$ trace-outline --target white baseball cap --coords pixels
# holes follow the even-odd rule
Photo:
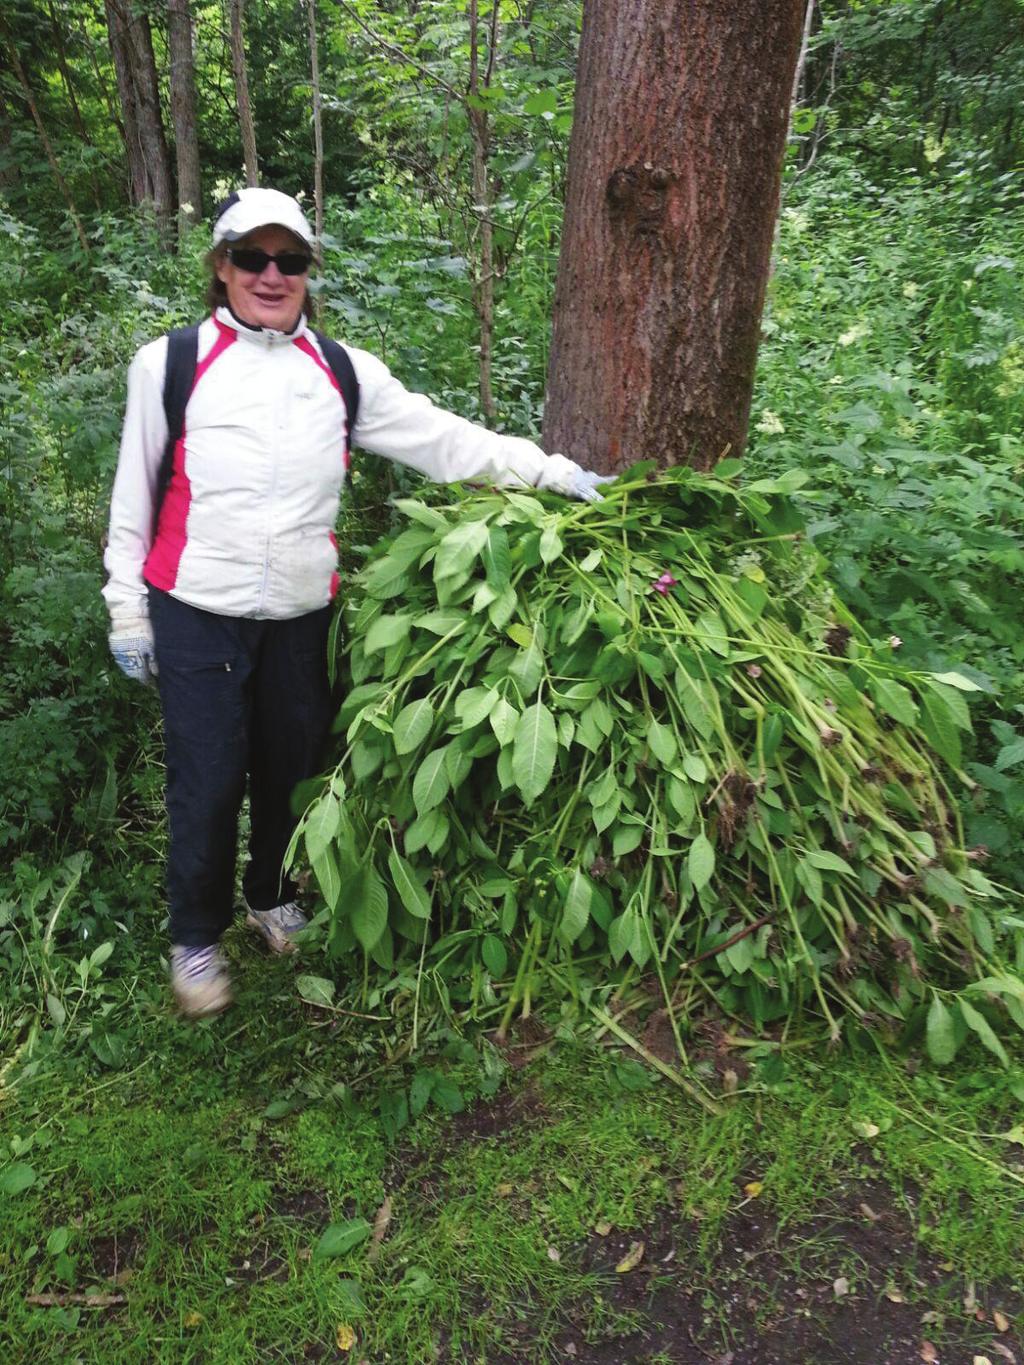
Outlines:
[[[233,192],[218,209],[213,228],[213,247],[224,241],[235,242],[260,227],[275,225],[285,228],[301,240],[312,250],[314,245],[314,234],[299,204],[293,197],[275,189],[251,187]]]

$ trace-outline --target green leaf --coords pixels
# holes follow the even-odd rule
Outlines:
[[[469,618],[464,611],[431,611],[417,618],[413,623],[416,628],[425,630],[439,637],[446,636],[457,632],[467,624]]]
[[[490,530],[488,540],[482,556],[487,581],[494,589],[502,590],[509,582],[511,571],[511,556],[507,532],[502,526],[493,526]]]
[[[304,828],[304,838],[307,855],[311,863],[320,857],[335,838],[341,823],[341,804],[332,792],[328,792],[320,798],[306,817]]]
[[[438,545],[434,563],[434,581],[440,585],[441,580],[466,577],[474,561],[488,542],[490,533],[486,523],[477,519],[459,523],[443,537]]]
[[[490,688],[477,687],[468,689],[457,697],[454,708],[456,714],[462,721],[464,728],[469,730],[487,719],[495,705],[500,699],[498,693]]]
[[[427,846],[434,835],[442,818],[440,810],[434,809],[415,819],[406,830],[404,836],[404,849],[409,854],[413,854]]]
[[[427,738],[434,721],[434,709],[429,699],[425,698],[408,704],[401,710],[395,720],[393,728],[393,740],[396,754],[402,755],[412,752]]]
[[[806,855],[806,859],[810,864],[818,869],[832,871],[854,875],[854,868],[844,859],[835,853],[825,850],[813,850]]]
[[[12,1196],[19,1194],[34,1184],[37,1178],[35,1170],[25,1163],[16,1161],[0,1172],[0,1193]]]
[[[484,937],[481,947],[481,956],[484,963],[491,975],[497,978],[503,977],[507,969],[508,961],[508,954],[504,944],[500,938],[493,934],[489,934]]]
[[[511,640],[524,649],[528,649],[532,646],[534,638],[533,632],[526,626],[518,622],[508,627],[506,633]]]
[[[621,962],[626,953],[631,953],[638,932],[637,915],[632,911],[626,911],[612,921],[608,928],[608,938],[609,948],[616,963]]]
[[[70,1230],[62,1225],[52,1229],[46,1240],[46,1249],[48,1253],[55,1256],[65,1251],[70,1242]]]
[[[1024,760],[1024,738],[1019,738],[999,750],[994,767],[1001,772],[1015,766]]]
[[[415,874],[410,863],[393,850],[388,855],[388,863],[395,889],[406,910],[416,918],[425,920],[430,918],[431,908],[429,896]]]
[[[334,849],[328,845],[319,857],[311,860],[312,867],[325,902],[332,911],[336,909],[340,898],[341,882],[340,872]]]
[[[724,955],[729,964],[736,973],[742,975],[750,969],[755,957],[754,934],[749,934],[734,943],[724,950]]]
[[[545,565],[549,565],[559,558],[563,551],[563,542],[555,525],[549,525],[544,530],[540,539],[539,549],[541,560]]]
[[[703,889],[710,881],[715,869],[715,851],[703,830],[692,842],[688,855],[688,868],[690,879],[696,891]]]
[[[447,746],[433,750],[421,763],[413,781],[412,795],[417,812],[422,815],[439,805],[444,799],[450,788],[450,783],[446,763]]]
[[[933,689],[925,689],[921,696],[924,712],[922,727],[926,736],[934,749],[950,764],[957,768],[961,765],[962,755],[960,735],[954,719],[944,698]]]
[[[558,97],[557,90],[548,88],[535,91],[525,102],[523,107],[525,114],[534,116],[554,115],[558,108]]]
[[[327,1005],[331,1004],[335,993],[335,983],[327,978],[306,974],[302,974],[297,977],[295,982],[296,988],[301,998],[314,1004]]]
[[[690,779],[697,783],[704,783],[707,778],[707,768],[702,758],[694,754],[687,754],[683,757],[682,764],[683,770]]]
[[[370,952],[381,938],[387,925],[388,911],[388,900],[385,886],[374,868],[368,865],[362,865],[346,885],[345,909],[357,940],[366,952]]]
[[[382,615],[370,626],[363,640],[363,647],[366,654],[377,652],[397,643],[408,635],[413,619],[407,615]]]
[[[513,750],[513,771],[515,782],[527,806],[531,805],[549,784],[554,768],[557,749],[557,739],[554,719],[546,706],[538,702],[524,710],[517,726]]]
[[[366,1240],[371,1234],[371,1226],[365,1219],[358,1218],[335,1224],[327,1227],[313,1250],[313,1257],[318,1260],[332,1258],[345,1255]]]
[[[670,727],[662,724],[652,717],[647,732],[647,743],[650,751],[664,767],[671,768],[675,762],[677,755],[677,745],[675,737]]]
[[[948,672],[940,674],[932,674],[933,681],[950,686],[966,692],[979,692],[984,690],[976,683],[958,672]]]
[[[706,687],[704,683],[691,677],[683,668],[676,671],[676,685],[678,697],[687,721],[693,729],[705,739],[711,738],[714,733],[714,723],[708,700]]]
[[[957,1045],[953,1017],[950,1011],[935,993],[928,1012],[926,1026],[926,1043],[928,1054],[937,1065],[946,1065],[953,1061],[957,1051]]]
[[[880,677],[872,680],[870,684],[871,695],[877,707],[901,724],[913,725],[917,718],[917,709],[912,694],[907,688],[891,679]]]
[[[499,743],[503,747],[513,742],[521,714],[503,698],[499,697],[489,715],[490,725]]]
[[[623,824],[615,832],[613,839],[613,856],[617,859],[634,851],[640,844],[646,831],[644,825],[628,824]]]
[[[1003,1045],[982,1013],[976,1009],[961,997],[958,1003],[965,1022],[989,1051],[998,1058],[1004,1066],[1009,1066],[1009,1060]]]
[[[592,884],[582,870],[577,868],[570,883],[566,898],[559,929],[560,934],[564,941],[571,944],[580,936],[589,921],[593,892]]]
[[[764,763],[771,763],[777,753],[784,735],[784,722],[782,716],[777,712],[772,712],[764,723],[762,734],[762,750]]]
[[[717,612],[702,612],[693,623],[695,629],[706,648],[723,656],[728,655],[732,647],[726,637],[728,633],[722,618]]]

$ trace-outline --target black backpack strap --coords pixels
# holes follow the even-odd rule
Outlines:
[[[197,365],[199,323],[189,327],[173,330],[168,335],[168,346],[163,391],[163,403],[168,429],[168,435],[159,470],[154,504],[153,527],[155,532],[161,506],[171,479],[175,447],[183,432],[186,406],[190,395]]]
[[[351,449],[352,439],[358,418],[360,391],[353,363],[345,347],[318,331],[314,333],[326,361],[339,386],[346,409],[347,425],[347,449]]]

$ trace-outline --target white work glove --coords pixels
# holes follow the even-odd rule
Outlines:
[[[577,468],[572,477],[568,495],[578,500],[589,502],[598,502],[602,496],[599,490],[600,485],[614,482],[617,476],[602,476],[594,472],[581,468]]]
[[[156,677],[158,670],[155,655],[154,637],[150,622],[144,617],[118,623],[109,635],[109,646],[115,662],[125,676],[143,684],[150,684]]]

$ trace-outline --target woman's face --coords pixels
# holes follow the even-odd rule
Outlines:
[[[228,303],[235,316],[249,325],[288,332],[295,326],[301,312],[308,280],[308,271],[296,276],[283,276],[273,260],[258,274],[243,270],[226,258],[216,265],[217,276],[225,285]],[[277,226],[268,226],[257,229],[231,246],[259,249],[271,255],[286,252],[301,252],[308,255],[308,248],[288,230]]]

